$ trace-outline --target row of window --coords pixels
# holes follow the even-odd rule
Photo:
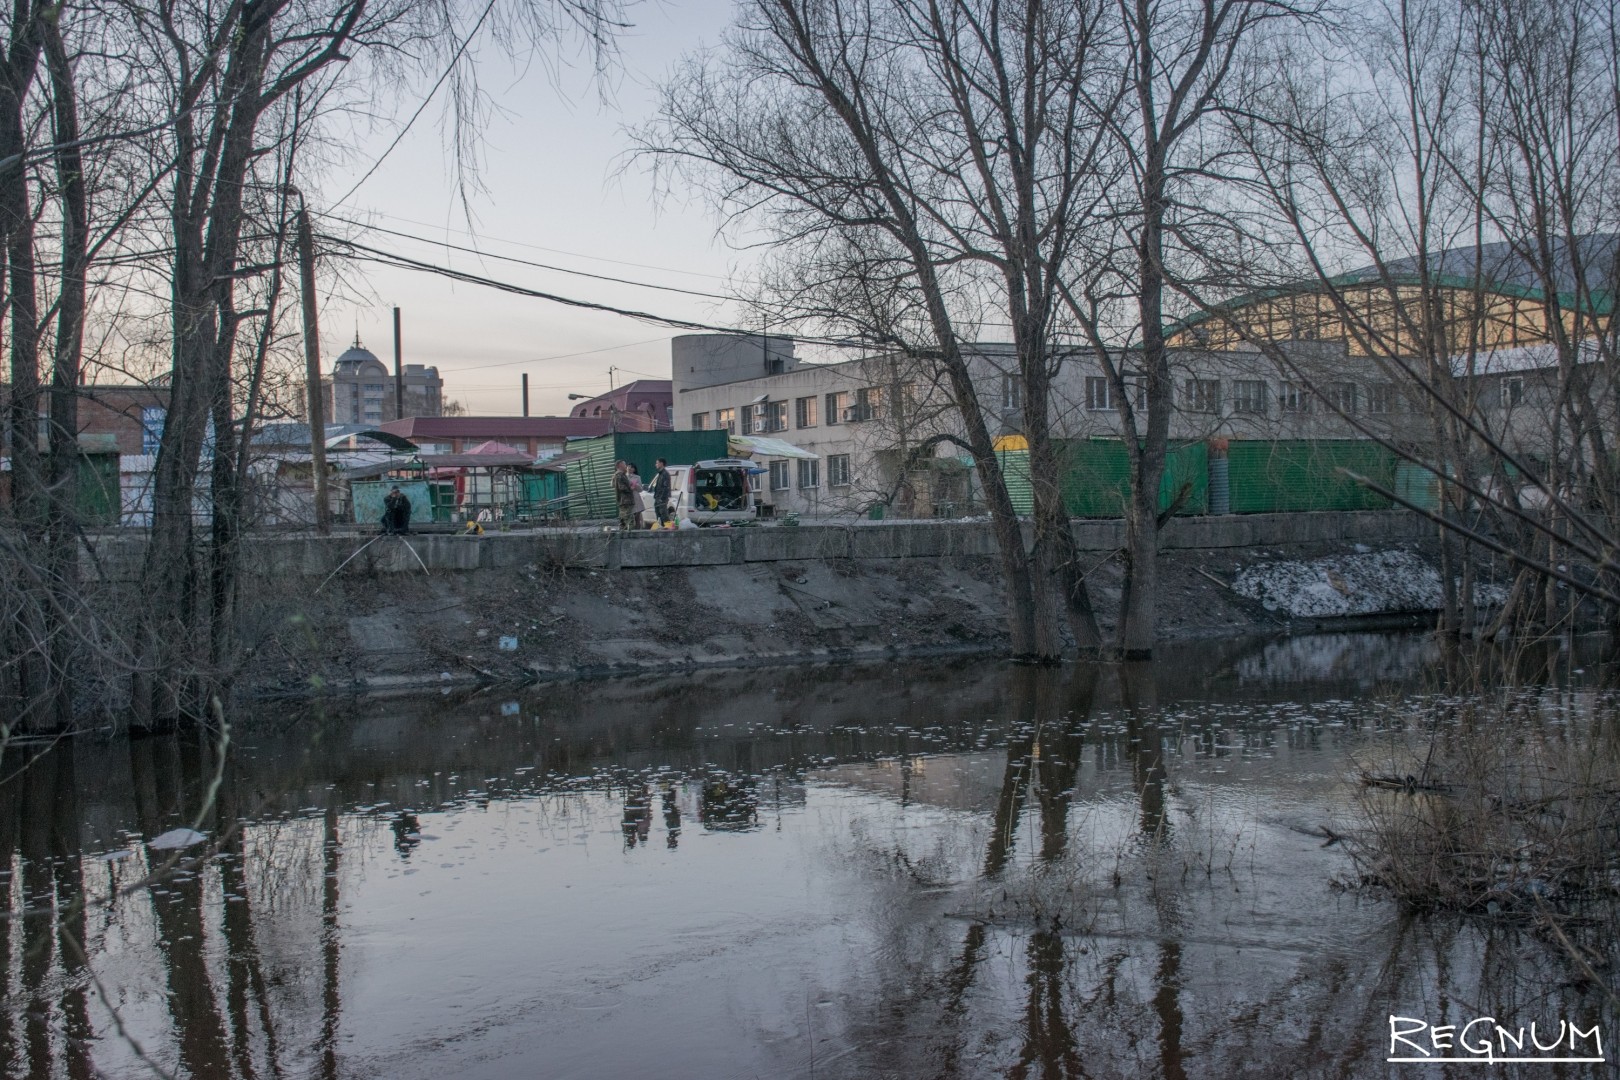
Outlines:
[[[1281,413],[1311,413],[1317,401],[1325,403],[1330,409],[1345,413],[1388,414],[1395,410],[1394,385],[1385,383],[1363,387],[1351,382],[1324,383],[1313,391],[1302,383],[1282,381],[1275,390],[1275,407]],[[1220,415],[1223,410],[1223,382],[1217,379],[1187,378],[1181,383],[1176,403],[1182,412]],[[1272,409],[1272,389],[1266,380],[1230,380],[1229,412],[1236,415],[1267,415]],[[1114,384],[1106,376],[1090,376],[1085,378],[1085,408],[1089,411],[1112,411],[1117,408],[1118,398]],[[1146,407],[1146,387],[1142,379],[1132,378],[1126,382],[1133,407],[1139,409]]]
[[[1348,414],[1388,415],[1402,406],[1393,383],[1358,384],[1347,381],[1319,384],[1314,390],[1301,382],[1281,381],[1275,391],[1275,406],[1280,413],[1309,414],[1321,402],[1331,411]],[[1222,414],[1223,383],[1217,379],[1188,378],[1182,382],[1177,403],[1184,413]],[[1272,408],[1272,391],[1268,381],[1257,379],[1230,380],[1230,413],[1236,415],[1267,415]],[[1085,379],[1085,408],[1090,411],[1113,411],[1118,403],[1113,383],[1104,376],[1090,376]],[[1500,382],[1496,404],[1505,409],[1521,404],[1524,397],[1523,378],[1511,377]],[[1146,407],[1146,385],[1139,377],[1126,380],[1134,408]],[[1004,405],[1015,399],[1022,400],[1013,382],[1003,391]]]
[[[795,429],[831,426],[880,419],[884,416],[884,389],[875,387],[848,391],[798,397],[791,402]],[[741,406],[740,411],[736,408],[715,409],[712,415],[706,411],[692,414],[692,430],[723,430],[731,434],[768,434],[789,430],[789,400],[765,401]]]
[[[797,489],[802,490],[815,490],[821,488],[822,478],[821,459],[800,459],[795,461],[777,460],[769,464],[769,483],[772,491],[784,491],[789,490],[793,472],[797,473]],[[851,460],[849,454],[839,454],[826,457],[826,482],[829,487],[848,487],[852,482]]]

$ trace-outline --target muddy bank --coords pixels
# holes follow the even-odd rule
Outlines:
[[[329,691],[372,692],[481,681],[505,682],[650,671],[954,654],[993,654],[1006,648],[1005,615],[995,559],[981,554],[935,557],[803,560],[613,569],[537,562],[491,570],[394,572],[353,571],[291,593],[285,580],[259,579],[253,591],[252,650],[240,684],[250,694],[271,696]],[[1361,603],[1353,617],[1294,617],[1238,593],[1233,584],[1259,566],[1356,555],[1366,544],[1317,541],[1264,547],[1166,551],[1161,558],[1160,624],[1164,641],[1334,628],[1420,624],[1428,616],[1403,601]],[[1123,573],[1115,556],[1095,552],[1088,578],[1104,629],[1111,631]],[[1419,563],[1433,561],[1421,543],[1382,548]]]

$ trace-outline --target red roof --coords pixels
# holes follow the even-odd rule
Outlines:
[[[460,416],[456,417],[410,417],[381,425],[381,430],[417,441],[460,439],[498,440],[515,439],[561,439],[571,437],[590,437],[610,433],[612,429],[611,417],[522,417]]]

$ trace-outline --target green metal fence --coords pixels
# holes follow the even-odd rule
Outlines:
[[[1230,513],[1384,509],[1392,502],[1357,482],[1351,474],[1368,478],[1425,506],[1434,503],[1434,477],[1416,466],[1400,465],[1394,452],[1367,440],[1239,440],[1230,442],[1227,457]],[[1073,518],[1122,517],[1130,489],[1129,457],[1121,440],[1091,439],[1060,442],[1065,507]],[[1187,492],[1178,514],[1209,514],[1211,461],[1206,443],[1176,444],[1170,449],[1159,494],[1159,508],[1168,507],[1185,485]],[[1016,513],[1027,516],[1034,508],[1028,450],[998,448],[997,455]]]
[[[1131,488],[1129,455],[1123,442],[1115,439],[1068,440],[1060,445],[1059,452],[1064,455],[1063,486],[1064,501],[1070,515],[1076,517],[1123,517]],[[1160,485],[1158,504],[1161,510],[1170,506],[1185,486],[1187,494],[1176,512],[1180,514],[1202,514],[1208,511],[1208,450],[1203,442],[1173,445],[1168,451],[1165,470]]]
[[[1233,513],[1385,509],[1391,501],[1355,481],[1348,473],[1364,476],[1389,489],[1395,480],[1396,458],[1393,452],[1369,440],[1233,440],[1228,447],[1231,507]]]

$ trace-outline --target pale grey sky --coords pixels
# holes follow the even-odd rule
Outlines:
[[[486,127],[481,176],[485,189],[471,204],[478,234],[471,237],[456,192],[436,101],[375,173],[336,213],[433,240],[572,269],[694,290],[723,293],[726,275],[750,258],[715,237],[715,221],[704,204],[686,199],[654,204],[652,180],[638,164],[622,168],[629,141],[624,129],[649,117],[656,103],[655,87],[681,55],[718,40],[733,11],[732,0],[659,0],[634,7],[608,105],[603,105],[583,70],[565,71],[555,82],[538,66],[517,77],[496,63],[483,69],[484,85],[502,111]],[[568,392],[597,394],[608,389],[610,365],[621,369],[618,380],[669,376],[669,338],[677,331],[602,313],[592,313],[409,271],[357,264],[350,273],[363,277],[373,297],[362,305],[328,302],[321,313],[323,359],[327,368],[358,331],[365,345],[392,365],[391,307],[402,307],[404,360],[439,366],[447,397],[460,400],[475,414],[517,414],[521,373],[530,374],[532,413],[563,413]],[[554,293],[727,326],[740,317],[734,306],[674,293],[635,288],[522,266],[373,232],[365,242],[412,257]],[[391,129],[362,142],[353,172],[335,172],[321,184],[328,200],[344,193],[395,137]],[[399,109],[408,118],[415,101]]]

